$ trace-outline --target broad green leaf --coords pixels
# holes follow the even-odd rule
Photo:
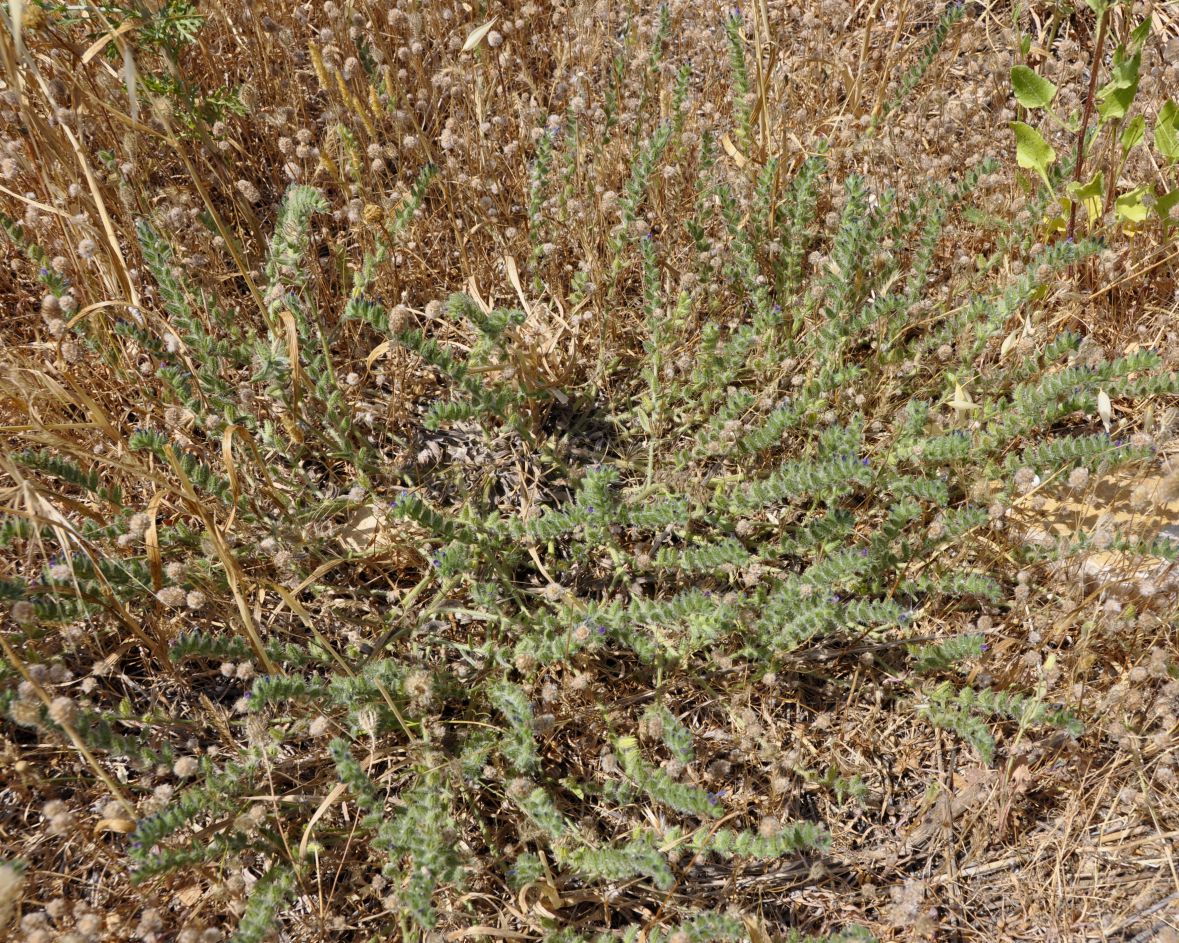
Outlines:
[[[1174,219],[1170,215],[1172,209],[1179,205],[1179,186],[1177,188],[1158,198],[1155,204],[1154,209],[1166,226],[1175,225],[1179,225],[1179,220]]]
[[[1080,203],[1085,210],[1091,227],[1102,215],[1102,201],[1104,194],[1104,174],[1103,170],[1098,170],[1088,183],[1082,184],[1074,182],[1069,184],[1068,191],[1074,200]]]
[[[1139,223],[1145,220],[1149,213],[1149,208],[1146,203],[1144,197],[1151,192],[1151,188],[1147,186],[1141,186],[1117,198],[1115,202],[1115,212],[1120,219],[1130,223]]]
[[[1073,203],[1067,195],[1060,195],[1052,206],[1047,208],[1042,224],[1044,237],[1048,238],[1058,233],[1064,233],[1067,229],[1068,219]]]
[[[1174,101],[1168,99],[1163,105],[1159,112],[1154,131],[1154,139],[1156,147],[1160,153],[1170,161],[1179,160],[1179,108]]]
[[[1009,123],[1016,139],[1016,152],[1017,164],[1022,168],[1036,171],[1047,185],[1051,188],[1047,172],[1048,167],[1057,160],[1055,151],[1035,129],[1023,122],[1013,121]]]
[[[1141,115],[1137,115],[1126,124],[1121,135],[1121,144],[1123,160],[1127,156],[1131,149],[1143,139],[1145,132],[1145,118]]]
[[[1130,37],[1130,47],[1136,50],[1140,50],[1149,36],[1153,25],[1152,20],[1152,16],[1148,14],[1145,20],[1135,28]]]
[[[1103,123],[1125,117],[1134,99],[1138,87],[1141,58],[1140,52],[1126,58],[1124,47],[1119,47],[1114,58],[1114,65],[1109,82],[1097,91],[1097,96],[1101,103],[1097,109]]]
[[[1129,55],[1124,45],[1119,45],[1115,51],[1113,56],[1110,80],[1103,89],[1098,91],[1099,98],[1108,93],[1110,89],[1126,88],[1138,82],[1141,60],[1141,54]]]
[[[1114,0],[1085,0],[1087,6],[1096,14],[1100,15],[1110,8]]]
[[[1117,89],[1098,104],[1098,113],[1103,124],[1124,118],[1132,103],[1137,90],[1137,85],[1130,87]]]
[[[1056,215],[1045,219],[1043,224],[1045,237],[1050,237],[1057,234],[1061,234],[1067,232],[1068,222],[1068,216]]]
[[[1054,84],[1040,76],[1029,67],[1022,65],[1017,65],[1011,69],[1011,83],[1016,98],[1019,104],[1026,108],[1033,109],[1043,108],[1051,102],[1057,92],[1057,88]]]

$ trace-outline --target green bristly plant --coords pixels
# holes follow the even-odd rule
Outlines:
[[[48,626],[102,613],[134,628],[136,612],[193,604],[193,595],[231,601],[219,619],[177,635],[156,656],[179,690],[199,691],[213,679],[236,710],[219,728],[182,731],[131,710],[82,710],[65,725],[0,665],[8,716],[150,769],[174,763],[188,737],[223,745],[186,772],[189,781],[137,824],[130,856],[140,882],[179,872],[207,875],[246,859],[258,876],[233,939],[262,941],[333,866],[380,869],[399,938],[423,940],[453,909],[472,873],[514,889],[549,881],[609,900],[620,885],[636,901],[622,940],[740,940],[747,928],[714,897],[684,905],[704,864],[823,855],[831,840],[821,821],[763,822],[706,784],[704,744],[664,694],[674,686],[718,685],[726,670],[760,676],[837,676],[868,645],[902,709],[996,763],[1008,729],[1082,730],[1081,719],[1019,691],[967,684],[962,669],[985,659],[985,635],[924,638],[925,616],[1001,610],[1013,580],[1006,560],[969,536],[999,533],[1029,478],[1045,482],[1147,460],[1151,452],[1100,432],[1099,402],[1175,397],[1179,383],[1146,348],[1092,367],[1076,360],[1080,338],[1062,332],[1013,351],[1005,341],[1062,272],[1101,250],[1098,239],[1058,240],[1021,254],[1037,218],[1010,225],[1009,262],[950,277],[939,259],[945,230],[995,165],[983,161],[951,187],[923,185],[901,195],[859,176],[831,182],[823,152],[808,155],[792,174],[777,160],[738,180],[724,170],[707,135],[689,150],[673,115],[637,135],[601,292],[641,306],[643,338],[601,357],[603,373],[577,387],[551,390],[511,367],[524,355],[523,312],[451,294],[441,320],[408,325],[367,292],[415,209],[430,205],[433,168],[423,168],[402,212],[356,260],[351,292],[331,311],[309,286],[312,219],[328,210],[328,195],[302,183],[287,191],[261,271],[266,323],[251,329],[232,307],[184,282],[159,227],[143,219],[138,240],[164,314],[112,324],[110,334],[156,365],[154,379],[134,375],[154,404],[117,459],[170,495],[146,520],[105,477],[107,465],[33,449],[12,460],[88,507],[71,536],[74,555],[51,561],[40,580],[0,584],[31,646]],[[413,433],[505,448],[509,458],[479,474],[446,450],[434,462],[395,462],[410,442],[382,442],[359,418],[360,387],[341,378],[341,351],[357,337],[393,348],[435,391],[412,417]],[[670,154],[694,167],[697,214],[683,223],[702,250],[693,289],[673,281],[661,236],[634,230]],[[523,201],[542,240],[542,208],[576,135],[539,136]],[[341,550],[339,531],[358,513],[410,543],[410,561],[395,565],[387,546]],[[831,760],[795,770],[800,781],[855,803],[866,787]],[[366,609],[350,639],[329,633],[317,600],[344,596]],[[563,751],[571,726],[597,738],[602,763],[576,762]],[[737,93],[750,84],[738,22],[727,23]],[[30,542],[62,524],[12,520],[2,539]],[[264,596],[285,609],[281,628],[255,625],[250,608]],[[531,499],[503,483],[515,467],[527,468]],[[543,688],[568,682],[573,693],[559,710]],[[583,939],[552,918],[550,940]],[[738,137],[753,135],[749,114],[737,111]],[[908,92],[929,65],[925,58],[901,85]],[[158,416],[186,417],[184,436]],[[1015,542],[1015,563],[1034,552]]]
[[[1132,28],[1126,42],[1116,45],[1105,81],[1091,86],[1082,113],[1062,116],[1051,108],[1058,87],[1021,61],[1010,72],[1012,92],[1027,121],[1012,121],[1018,166],[1034,172],[1048,183],[1047,171],[1058,159],[1041,128],[1061,129],[1075,141],[1074,178],[1058,196],[1059,214],[1048,219],[1048,230],[1074,234],[1079,208],[1084,208],[1087,231],[1101,230],[1111,213],[1119,229],[1131,234],[1154,218],[1166,233],[1176,223],[1171,211],[1179,204],[1179,106],[1169,97],[1154,117],[1152,133],[1148,136],[1146,115],[1133,113],[1140,80],[1143,49],[1154,27],[1150,13]],[[1111,19],[1120,6],[1131,16],[1130,5],[1112,0],[1085,0],[1096,20],[1090,56],[1095,70],[1103,63]],[[1134,152],[1149,152],[1164,182],[1157,191],[1154,182],[1124,183],[1125,169]],[[1031,37],[1021,37],[1021,55],[1026,59],[1032,42]],[[1041,113],[1049,120],[1036,129],[1030,121]]]

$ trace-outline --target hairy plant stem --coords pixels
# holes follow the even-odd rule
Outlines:
[[[1100,16],[1097,36],[1095,41],[1088,92],[1086,98],[1081,127],[1078,132],[1077,149],[1074,172],[1074,181],[1079,185],[1082,178],[1085,140],[1086,140],[1088,125],[1092,115],[1097,86],[1097,80],[1109,17],[1110,11],[1107,7]],[[1074,198],[1071,202],[1067,236],[1069,240],[1073,239],[1075,233],[1077,210],[1077,202]]]

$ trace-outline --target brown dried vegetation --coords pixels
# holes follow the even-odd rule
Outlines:
[[[779,159],[784,181],[826,139],[832,180],[860,171],[908,196],[926,182],[955,180],[983,154],[1002,156],[1004,169],[979,184],[977,219],[953,218],[937,266],[945,295],[995,243],[986,219],[1015,219],[1028,199],[1014,166],[1008,121],[1017,117],[1007,78],[1018,41],[1009,4],[972,3],[916,89],[890,111],[899,78],[918,58],[942,4],[759,1],[745,11],[752,138],[738,137],[721,6],[673,0],[661,60],[645,65],[661,19],[654,5],[498,1],[483,9],[452,1],[203,2],[204,22],[192,43],[149,42],[133,18],[24,0],[22,29],[0,31],[0,206],[46,254],[38,263],[0,239],[0,485],[7,514],[47,526],[55,538],[14,539],[2,552],[6,579],[33,579],[63,551],[94,552],[75,529],[95,512],[77,492],[11,458],[23,449],[48,449],[94,468],[130,510],[118,546],[146,548],[154,605],[105,607],[100,614],[37,632],[21,602],[3,615],[4,661],[18,693],[0,727],[0,850],[28,866],[21,885],[0,865],[0,927],[24,942],[111,940],[213,942],[235,927],[260,866],[247,854],[133,885],[125,852],[135,820],[165,806],[198,769],[268,732],[243,720],[242,700],[265,655],[192,670],[172,663],[167,649],[194,624],[269,640],[314,634],[356,666],[377,641],[396,643],[404,627],[372,608],[378,588],[388,608],[411,609],[426,562],[412,531],[389,533],[363,503],[345,516],[239,535],[196,501],[183,471],[128,447],[136,428],[160,427],[246,495],[265,491],[267,458],[235,434],[166,402],[156,370],[167,358],[191,362],[142,260],[134,224],[147,218],[174,248],[176,271],[244,323],[265,327],[264,264],[281,197],[293,182],[316,186],[331,208],[312,220],[308,287],[322,312],[338,315],[380,226],[412,201],[412,184],[428,163],[439,173],[368,289],[398,326],[422,327],[440,342],[475,344],[440,308],[452,291],[525,312],[507,370],[537,390],[586,390],[606,399],[625,387],[624,363],[642,347],[642,298],[638,276],[612,270],[620,203],[639,141],[672,112],[675,75],[690,63],[681,153],[660,168],[631,234],[657,234],[668,280],[691,293],[701,253],[681,224],[692,213],[700,136],[715,134],[724,171],[740,195],[769,157]],[[543,877],[516,893],[500,877],[502,861],[470,860],[466,886],[440,896],[438,938],[538,940],[557,925],[589,934],[636,921],[649,933],[688,905],[740,913],[755,942],[864,925],[882,940],[1168,940],[1179,930],[1179,751],[1179,625],[1169,572],[1124,594],[1102,570],[1082,581],[1048,565],[1012,572],[1011,598],[981,610],[926,613],[905,638],[801,651],[786,671],[759,673],[726,659],[662,678],[657,693],[693,733],[699,784],[753,828],[806,818],[827,824],[830,851],[767,863],[672,860],[680,881],[665,895],[630,879],[603,893]],[[363,940],[408,934],[376,856],[345,841],[320,857],[314,832],[282,832],[283,808],[316,813],[320,827],[346,835],[359,814],[323,752],[297,748],[335,732],[326,717],[295,733],[248,803],[203,830],[255,833],[273,812],[287,854],[307,861],[281,922],[281,940]],[[358,321],[324,324],[347,409],[374,452],[399,469],[452,461],[523,514],[549,497],[518,437],[423,433],[418,420],[440,388],[435,372]],[[1035,307],[1040,336],[1066,324],[1106,351],[1152,346],[1179,366],[1175,247],[1156,226],[1131,235],[1111,230],[1105,252],[1062,273]],[[978,630],[989,646],[965,680],[1029,691],[1084,718],[1085,733],[1001,728],[993,766],[947,732],[919,723],[890,696],[894,649]],[[543,670],[527,681],[542,751],[574,781],[591,783],[613,768],[612,731],[640,729],[653,693],[603,655]],[[1033,3],[1017,19],[1065,108],[1082,106],[1094,18],[1086,11]],[[983,552],[1004,566],[1041,513],[1066,524],[1102,513],[1099,481],[1031,485]],[[176,762],[154,768],[92,751],[71,730],[80,709],[116,710],[126,704],[122,735],[166,738]],[[1158,2],[1139,95],[1153,108],[1179,86],[1179,16]],[[454,763],[440,717],[437,742],[373,742],[366,766],[393,790],[411,764]],[[1155,446],[1160,464],[1144,475],[1174,482],[1175,406],[1161,399],[1113,422]],[[557,129],[587,142],[530,210],[530,170],[543,137]],[[158,533],[182,519],[201,536],[198,570],[226,574],[225,590],[169,569]],[[297,437],[298,425],[241,372],[241,405]],[[1172,498],[1141,500],[1130,527],[1174,527]],[[348,469],[327,466],[310,472],[323,502],[349,492]],[[613,823],[587,818],[584,829],[623,832],[657,813],[629,806]],[[462,644],[470,623],[436,611],[428,630]],[[116,326],[135,318],[162,341],[146,351]],[[303,545],[331,541],[340,557],[301,567]],[[428,718],[433,690],[411,673],[405,689]],[[590,425],[576,446],[593,455],[608,432]],[[26,725],[44,705],[64,736]],[[481,798],[487,809],[510,801],[510,780]],[[1143,158],[1125,171],[1135,181],[1163,173]],[[47,293],[42,268],[69,281],[65,294]],[[822,195],[818,219],[840,210],[835,189]],[[455,842],[496,842],[473,827]],[[1125,31],[1134,14],[1119,9],[1113,29]],[[214,90],[237,90],[231,107]]]

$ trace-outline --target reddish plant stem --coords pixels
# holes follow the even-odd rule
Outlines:
[[[1076,158],[1074,172],[1074,181],[1079,184],[1082,178],[1085,141],[1089,122],[1092,115],[1101,60],[1110,11],[1108,7],[1100,15],[1097,36],[1093,53],[1090,78],[1081,127],[1078,133]],[[1077,209],[1077,201],[1072,199],[1067,234],[1069,240],[1073,239],[1075,232]]]

